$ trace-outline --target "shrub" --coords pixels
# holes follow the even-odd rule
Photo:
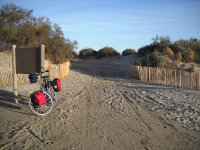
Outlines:
[[[156,51],[143,57],[141,61],[141,65],[144,66],[159,67],[166,68],[175,69],[177,68],[177,64],[173,61],[167,57],[166,56],[162,56],[161,54],[161,57],[157,51]]]
[[[180,51],[179,51],[176,56],[176,59],[179,64],[182,60],[182,56]]]
[[[79,53],[79,57],[82,58],[86,58],[92,56],[96,56],[96,52],[97,53],[94,49],[90,48],[84,48],[86,49],[82,49]]]
[[[174,53],[170,47],[167,47],[166,50],[166,54],[169,58],[173,58],[174,57]]]
[[[188,60],[189,62],[193,62],[194,60],[194,51],[190,49],[188,55]]]
[[[139,48],[137,53],[139,57],[142,57],[153,52],[155,50],[156,46],[157,45],[150,44],[152,45],[147,45],[143,47]]]
[[[157,51],[155,52],[154,52],[150,54],[148,54],[142,57],[141,64],[143,66],[145,66],[158,67],[160,63],[159,55]]]
[[[108,56],[120,56],[120,52],[119,54],[114,48],[110,47],[105,47],[101,49],[97,52],[97,53],[96,57],[99,58],[100,58]]]
[[[136,51],[133,49],[127,49],[122,52],[122,56],[132,55],[136,54]]]
[[[160,59],[160,63],[159,66],[163,68],[173,69],[177,69],[177,64],[173,61],[167,57],[163,56],[160,56],[159,59]]]
[[[148,66],[148,56],[147,55],[143,57],[142,57],[141,61],[141,65],[144,66]]]
[[[148,61],[148,65],[152,67],[156,67],[159,66],[160,62],[160,60],[159,55],[157,51],[154,52],[149,55]]]

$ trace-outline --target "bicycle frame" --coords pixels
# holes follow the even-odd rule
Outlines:
[[[51,82],[49,75],[45,76],[42,76],[42,74],[48,72],[49,74],[49,71],[47,70],[43,71],[42,71],[38,74],[40,75],[40,79],[38,80],[40,80],[39,85],[40,83],[40,90],[44,90],[49,93],[52,97],[55,103],[57,100],[56,93],[54,91],[53,86],[52,88],[51,84],[52,80]],[[42,68],[43,70],[45,69],[43,68]]]

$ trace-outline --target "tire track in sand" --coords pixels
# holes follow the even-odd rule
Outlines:
[[[157,121],[157,125],[161,126],[166,129],[168,130],[169,134],[173,134],[172,135],[180,140],[180,142],[183,142],[183,145],[187,145],[188,148],[192,142],[194,147],[193,148],[195,149],[200,146],[198,142],[194,140],[198,138],[193,135],[191,135],[186,132],[185,131],[175,127],[174,125],[168,122],[164,119],[155,115],[154,114],[138,104],[137,102],[133,102],[135,101],[128,95],[119,88],[118,89],[119,91],[124,98],[124,99],[134,111],[137,115],[139,114],[138,118],[139,117],[143,117],[142,116],[140,113],[142,111],[149,115],[156,123]],[[141,97],[141,95],[137,95],[136,93],[136,96]],[[140,120],[143,122],[144,122],[144,119]],[[155,125],[153,124],[151,125],[155,127]],[[192,136],[194,139],[191,139]],[[146,122],[145,124],[147,124]],[[140,109],[140,112],[139,111]]]

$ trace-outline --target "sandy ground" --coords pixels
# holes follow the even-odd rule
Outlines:
[[[132,58],[130,57],[103,59],[97,61],[92,59],[79,61],[72,65],[72,70],[68,77],[62,80],[63,86],[63,90],[58,95],[59,101],[48,116],[41,117],[33,114],[27,105],[27,101],[29,93],[38,87],[35,85],[19,85],[20,103],[15,105],[12,101],[11,94],[12,87],[8,87],[0,88],[0,149],[50,149],[73,150],[135,150],[154,150],[158,149],[197,150],[200,148],[200,108],[199,91],[152,85],[131,79],[128,73],[128,64]]]

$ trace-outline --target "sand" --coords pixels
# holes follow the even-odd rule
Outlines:
[[[97,61],[94,59],[84,60],[80,60],[73,64],[69,76],[62,80],[63,87],[62,91],[58,94],[58,102],[49,115],[42,117],[33,114],[27,105],[29,94],[36,89],[38,85],[19,85],[20,104],[13,103],[11,96],[12,87],[8,87],[0,88],[0,149],[41,149],[92,150],[134,150],[145,149],[143,150],[168,149],[185,149],[198,150],[200,146],[200,101],[199,99],[200,91],[176,88],[150,84],[135,80],[130,77],[128,73],[128,65],[132,58],[128,57],[116,58],[107,59],[101,59]]]

